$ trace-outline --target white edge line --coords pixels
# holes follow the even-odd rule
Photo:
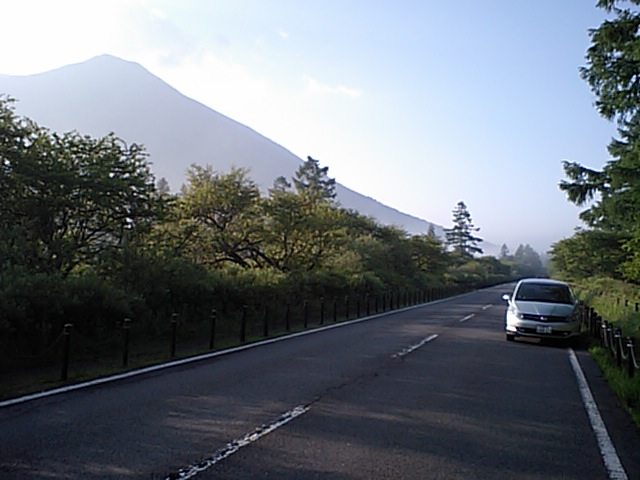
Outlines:
[[[629,480],[623,467],[608,433],[588,384],[588,383],[573,349],[569,348],[569,358],[577,380],[580,393],[594,433],[606,468],[609,474],[609,479],[614,480]]]
[[[7,407],[18,404],[55,395],[69,392],[141,375],[182,365],[205,360],[246,350],[269,344],[303,336],[359,323],[394,314],[444,302],[470,295],[477,292],[470,292],[456,296],[437,300],[395,310],[390,310],[358,319],[351,320],[299,332],[222,350],[150,366],[75,384],[35,393],[2,401],[0,401],[0,408]]]
[[[183,480],[189,479],[208,469],[217,463],[234,454],[241,448],[245,447],[309,411],[310,406],[298,406],[293,409],[280,416],[277,420],[268,424],[264,424],[240,439],[228,443],[223,447],[217,450],[208,458],[195,464],[179,470],[178,473],[165,477],[165,480],[175,478]]]

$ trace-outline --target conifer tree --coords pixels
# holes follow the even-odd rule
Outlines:
[[[568,200],[579,206],[589,206],[581,215],[581,219],[591,227],[614,232],[627,232],[640,224],[640,166],[640,91],[638,87],[638,78],[640,66],[640,11],[637,6],[640,1],[600,0],[597,5],[610,13],[615,13],[615,18],[605,21],[597,28],[590,31],[592,43],[586,54],[587,65],[581,69],[581,76],[587,81],[596,97],[595,105],[601,115],[617,124],[620,138],[612,140],[608,148],[612,158],[601,170],[592,169],[575,162],[564,162],[564,169],[569,181],[561,181],[560,188],[567,193]],[[618,5],[626,3],[637,7],[622,8]]]
[[[581,69],[582,78],[587,81],[596,98],[595,105],[600,114],[617,125],[619,137],[612,140],[608,147],[611,158],[601,170],[589,168],[577,162],[564,162],[564,169],[567,180],[560,182],[560,187],[566,194],[569,201],[579,206],[587,207],[579,216],[592,231],[579,232],[568,242],[557,242],[552,251],[552,256],[559,257],[567,253],[565,247],[570,246],[575,249],[578,245],[591,255],[591,241],[597,239],[601,246],[608,245],[611,250],[605,253],[608,259],[619,258],[622,264],[611,267],[614,272],[622,271],[628,280],[640,282],[640,276],[633,273],[640,271],[640,174],[640,92],[638,80],[640,69],[640,0],[599,0],[597,6],[612,14],[613,18],[605,20],[599,27],[590,31],[592,43],[586,54],[587,65]],[[601,267],[595,264],[592,274],[599,274]],[[559,259],[554,264],[570,264]],[[620,255],[620,248],[629,256]]]
[[[479,231],[480,227],[475,227],[472,221],[471,216],[464,202],[460,200],[453,211],[453,227],[449,229],[445,229],[446,245],[450,248],[462,258],[471,258],[476,254],[482,254],[483,250],[477,245],[484,240],[473,235],[473,232]]]
[[[327,201],[331,202],[336,197],[335,184],[335,179],[328,177],[328,167],[320,167],[319,161],[308,156],[306,161],[302,164],[296,172],[293,181],[297,193],[315,201]]]

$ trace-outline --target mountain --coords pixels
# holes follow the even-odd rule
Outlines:
[[[26,76],[0,76],[0,92],[16,99],[16,111],[53,131],[64,132],[75,130],[83,134],[100,137],[112,132],[125,141],[144,145],[150,156],[151,167],[156,179],[165,178],[173,191],[178,191],[185,180],[187,168],[192,164],[210,165],[219,172],[227,172],[234,166],[249,169],[249,175],[265,193],[277,176],[291,177],[303,161],[286,149],[251,129],[182,94],[138,64],[104,54],[87,61],[39,74]],[[397,225],[412,234],[428,233],[431,222],[406,214],[338,184],[336,190],[340,205],[374,218],[383,225]],[[442,235],[442,227],[434,225],[438,235]]]

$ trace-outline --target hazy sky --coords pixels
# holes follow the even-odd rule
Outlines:
[[[329,175],[344,185],[402,211],[449,227],[456,202],[464,200],[483,238],[497,244],[507,243],[512,251],[521,243],[529,243],[541,253],[553,242],[572,235],[580,209],[567,202],[557,185],[563,177],[562,161],[566,159],[599,168],[609,159],[606,147],[616,131],[612,124],[600,118],[593,106],[594,97],[578,73],[590,41],[587,30],[598,26],[606,16],[595,6],[596,0],[166,0],[0,0],[3,19],[0,34],[0,74],[33,74],[107,53],[139,63],[185,94],[259,132],[305,159],[309,154],[329,168]]]

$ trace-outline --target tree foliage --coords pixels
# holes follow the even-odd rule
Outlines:
[[[599,276],[606,276],[619,279],[622,273],[618,270],[627,257],[622,248],[627,238],[613,232],[598,230],[580,230],[570,238],[562,240],[553,244],[551,250],[551,264],[554,272],[577,279]]]
[[[566,193],[569,200],[579,206],[589,206],[580,216],[588,226],[613,231],[623,231],[638,223],[640,212],[640,147],[638,141],[640,130],[640,38],[638,30],[640,26],[640,11],[618,6],[624,2],[638,5],[636,1],[628,2],[601,0],[597,5],[615,14],[615,18],[605,21],[597,28],[590,31],[592,43],[586,54],[587,65],[581,68],[581,75],[587,82],[596,96],[595,105],[601,115],[617,124],[620,137],[611,142],[608,149],[612,159],[600,170],[591,169],[575,162],[564,162],[564,169],[569,181],[561,181],[560,188]]]
[[[194,260],[215,265],[227,262],[234,263],[244,267],[255,267],[261,264],[260,244],[262,240],[260,193],[256,184],[249,178],[246,170],[233,168],[228,174],[221,174],[214,171],[211,166],[204,167],[192,165],[187,173],[187,182],[183,187],[179,206],[183,217],[195,221],[195,227],[186,224],[193,233],[192,253]]]
[[[452,249],[460,258],[471,258],[476,254],[482,254],[483,250],[477,245],[484,240],[472,233],[479,231],[480,227],[475,227],[471,219],[471,215],[463,201],[459,201],[453,211],[453,227],[449,229],[445,229],[446,241],[446,245]]]
[[[336,197],[335,186],[335,179],[328,177],[328,166],[320,167],[319,161],[308,156],[306,160],[295,173],[293,180],[293,184],[297,193],[313,201],[331,201]]]
[[[95,139],[72,132],[61,135],[55,134],[25,119],[18,119],[15,115],[10,101],[0,101],[0,159],[2,166],[0,173],[0,210],[1,264],[25,264],[36,271],[47,272],[59,272],[66,275],[82,262],[90,262],[107,250],[122,247],[124,240],[136,229],[144,228],[152,221],[158,210],[158,200],[144,150],[136,144],[129,146],[113,135]]]
[[[55,134],[15,114],[11,100],[0,98],[0,331],[2,339],[18,339],[29,344],[34,351],[55,339],[64,323],[72,323],[86,333],[112,331],[116,320],[132,317],[150,333],[162,333],[168,316],[179,310],[191,319],[209,315],[213,304],[224,309],[238,309],[251,300],[317,293],[329,295],[389,293],[391,289],[419,289],[454,284],[509,280],[510,267],[488,259],[473,260],[479,238],[462,201],[452,236],[460,253],[455,260],[432,228],[424,235],[410,235],[398,227],[381,225],[373,219],[340,207],[336,201],[335,180],[310,156],[289,179],[278,178],[267,196],[263,196],[247,170],[234,168],[223,174],[208,166],[191,165],[179,194],[173,194],[163,178],[156,187],[143,148],[110,135],[98,139],[76,133]],[[449,275],[454,267],[460,269],[460,276]]]
[[[636,242],[630,241],[640,221],[640,14],[638,1],[599,0],[598,6],[615,16],[606,20],[597,28],[590,31],[591,43],[586,55],[587,64],[580,70],[582,78],[588,83],[596,97],[595,105],[600,114],[617,125],[619,138],[613,139],[607,148],[611,157],[600,171],[574,162],[564,162],[565,179],[559,185],[571,202],[586,209],[579,216],[593,232],[580,231],[571,239],[555,244],[552,251],[555,268],[574,268],[576,276],[590,272],[615,276],[623,275],[630,279],[636,278],[633,265]],[[587,255],[592,255],[593,259],[582,258],[577,262],[577,252],[568,252],[569,247],[582,250]],[[615,262],[605,266],[604,259],[608,262]],[[600,251],[591,250],[596,245]]]
[[[265,202],[264,209],[264,216],[267,227],[265,234],[264,255],[270,265],[281,271],[309,271],[320,267],[325,259],[337,246],[343,233],[341,225],[342,218],[338,210],[325,203],[312,203],[306,196],[287,191],[282,192],[274,190]]]

